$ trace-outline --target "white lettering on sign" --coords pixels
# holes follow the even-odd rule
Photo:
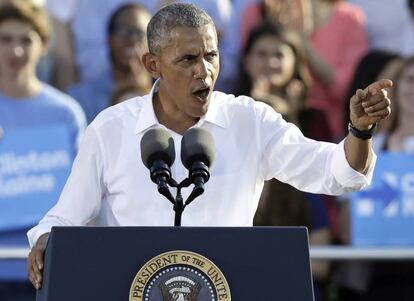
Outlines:
[[[7,180],[0,178],[0,198],[11,197],[15,197],[20,195],[37,193],[42,192],[52,192],[55,188],[56,182],[55,177],[51,174],[40,174],[42,175],[30,176],[24,176],[20,175],[15,177],[8,178]]]
[[[404,194],[410,194],[414,196],[414,173],[408,173],[404,175],[401,180],[401,187],[403,191]]]
[[[373,216],[374,212],[374,202],[370,199],[362,199],[357,202],[356,210],[358,215],[362,217],[369,217]]]
[[[68,152],[60,150],[58,151],[50,152],[46,152],[30,151],[26,154],[22,155],[17,155],[11,152],[0,154],[0,176],[14,175],[27,173],[34,172],[48,172],[54,169],[66,168],[70,166],[71,162],[70,156]]]
[[[403,198],[402,201],[402,212],[403,216],[408,217],[414,217],[414,198],[410,197],[411,198]]]

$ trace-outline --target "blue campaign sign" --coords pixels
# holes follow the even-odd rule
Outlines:
[[[372,185],[363,191],[356,193],[352,193],[350,197],[351,203],[351,229],[352,243],[356,245],[414,245],[414,155],[399,153],[383,153],[378,155],[377,165],[374,174]]]
[[[5,130],[4,134],[0,139],[0,231],[9,230],[35,225],[41,218],[56,202],[70,172],[72,157],[68,129],[62,125],[52,125],[54,126],[24,128]]]

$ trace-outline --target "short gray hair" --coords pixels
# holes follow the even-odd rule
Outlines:
[[[170,33],[172,29],[179,26],[188,27],[200,27],[211,24],[215,30],[214,23],[210,16],[202,9],[192,4],[186,3],[176,3],[169,5],[162,8],[153,16],[148,25],[147,30],[147,37],[149,52],[155,54],[166,44],[167,44],[170,38]]]

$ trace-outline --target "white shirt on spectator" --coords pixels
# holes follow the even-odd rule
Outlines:
[[[210,169],[211,178],[205,185],[205,193],[190,204],[183,213],[182,226],[251,226],[264,181],[274,177],[304,191],[336,195],[365,187],[371,181],[375,160],[375,155],[367,175],[362,175],[351,168],[345,157],[343,142],[336,144],[315,141],[304,137],[296,126],[287,122],[269,106],[245,96],[236,97],[219,92],[213,92],[208,111],[195,126],[207,129],[213,136],[215,143],[215,160]],[[157,80],[150,94],[132,99],[102,111],[87,129],[71,173],[58,202],[35,227],[27,233],[32,247],[42,233],[50,232],[52,226],[74,226],[85,225],[94,219],[98,225],[119,226],[172,226],[174,218],[173,205],[158,193],[156,186],[150,179],[150,173],[140,159],[140,142],[143,135],[149,128],[165,126],[158,123],[153,107],[152,97],[158,86]],[[180,161],[181,135],[167,129],[174,139],[177,159],[172,166],[172,177],[179,182],[189,174]],[[185,201],[191,189],[183,189],[183,196]]]

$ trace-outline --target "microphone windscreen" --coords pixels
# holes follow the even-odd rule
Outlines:
[[[170,134],[165,129],[159,128],[155,128],[147,131],[143,136],[140,143],[141,147],[141,157],[143,162],[146,167],[150,169],[155,160],[160,160],[164,161],[168,166],[171,166],[175,160],[175,152],[174,141]]]
[[[189,170],[191,166],[195,161],[200,161],[209,167],[210,167],[214,160],[215,155],[214,148],[215,150],[214,140],[210,132],[202,128],[191,128],[186,131],[182,139],[181,144],[181,160],[184,166]]]

